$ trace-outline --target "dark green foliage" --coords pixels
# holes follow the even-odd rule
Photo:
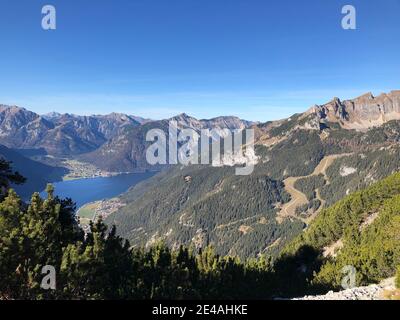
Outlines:
[[[294,185],[295,188],[305,194],[308,200],[310,201],[316,198],[316,190],[324,186],[325,184],[325,179],[323,175],[321,174],[322,175],[313,176],[297,180],[295,184]]]
[[[162,244],[157,244],[147,251],[139,250],[133,250],[133,257],[137,264],[136,282],[138,286],[133,298],[142,299],[236,299],[241,297],[254,298],[269,298],[273,289],[271,283],[272,275],[270,262],[262,258],[258,260],[251,260],[244,264],[236,258],[228,257],[221,257],[215,254],[214,250],[210,247],[196,253],[189,249],[181,247],[176,251],[172,251]]]
[[[109,217],[106,221],[109,225],[116,224],[119,232],[122,236],[129,239],[133,245],[142,246],[155,239],[164,241],[169,245],[182,244],[188,246],[192,244],[203,247],[211,244],[219,255],[234,254],[242,258],[255,257],[280,237],[284,239],[290,239],[302,229],[302,224],[296,222],[292,225],[276,223],[276,204],[288,202],[290,197],[284,190],[283,182],[271,179],[263,174],[255,173],[248,176],[236,176],[233,167],[216,168],[205,166],[192,166],[172,169],[168,172],[164,172],[138,185],[124,195],[121,200],[128,204],[117,213]],[[242,225],[250,228],[249,232],[245,234],[238,230]],[[185,176],[191,176],[190,182],[185,181]]]
[[[328,258],[323,261],[322,267],[312,270],[317,273],[311,283],[317,287],[340,289],[343,267],[349,265],[355,267],[357,274],[357,285],[364,285],[379,281],[394,275],[397,267],[400,263],[400,240],[398,236],[400,228],[400,173],[397,173],[363,190],[357,192],[346,197],[330,208],[324,209],[310,225],[305,232],[284,249],[285,254],[293,255],[304,246],[309,246],[318,250],[322,250],[340,240],[343,244],[335,259]]]
[[[286,120],[283,120],[283,123],[275,127],[270,130],[270,134],[273,136],[276,136],[283,135],[289,132],[294,129],[295,126],[298,125],[298,120],[301,115],[302,114],[296,114]]]
[[[326,154],[335,153],[335,148],[331,147],[327,148],[321,140],[317,131],[297,130],[291,134],[288,138],[284,140],[265,152],[264,150],[263,158],[269,160],[261,162],[256,166],[254,171],[257,173],[261,173],[275,179],[283,180],[285,177],[296,176],[305,176],[312,173],[317,165]]]
[[[309,294],[315,294],[324,292],[327,288],[322,286],[317,287],[312,282],[315,270],[319,270],[323,262],[322,251],[307,245],[303,245],[293,254],[284,254],[280,256],[274,264],[276,287],[276,293],[285,297],[291,297],[302,296],[306,292]]]
[[[308,213],[313,213],[319,209],[321,205],[321,201],[317,199],[313,199],[308,203],[303,205],[296,208],[296,214],[303,215],[308,215]]]
[[[32,196],[31,202],[28,207],[22,203],[13,190],[10,190],[9,194],[0,205],[0,266],[2,295],[9,298],[26,297],[48,298],[52,296],[52,291],[40,292],[41,268],[46,265],[55,266],[58,272],[63,253],[63,246],[78,239],[83,239],[83,233],[75,221],[59,218],[62,211],[62,216],[74,214],[68,206],[63,207],[64,203],[54,198],[52,189],[49,185],[48,190],[49,197],[45,200],[41,199],[37,193]]]
[[[331,205],[341,199],[349,193],[366,187],[375,181],[380,180],[399,170],[400,170],[400,150],[396,145],[386,150],[360,152],[353,155],[344,157],[336,160],[332,164],[326,171],[330,183],[323,186],[320,190],[321,197],[326,200],[327,205]],[[343,176],[342,172],[344,168],[354,168],[356,172]]]
[[[0,157],[0,199],[3,199],[9,189],[11,184],[20,184],[24,183],[26,179],[17,172],[14,172],[11,167],[11,162],[7,161],[4,159]]]
[[[269,298],[273,294],[271,261],[262,256],[242,264],[238,258],[218,256],[210,246],[198,252],[182,247],[173,251],[163,244],[159,243],[146,250],[140,248],[132,249],[128,242],[117,236],[115,227],[109,231],[101,220],[91,224],[91,232],[84,237],[82,232],[71,215],[73,207],[69,201],[61,201],[52,197],[53,190],[49,186],[47,199],[43,200],[36,193],[32,198],[31,204],[27,207],[23,205],[13,190],[0,205],[0,287],[0,299],[197,299],[202,298],[206,299]],[[45,290],[41,288],[42,268],[46,265],[54,266],[56,270],[56,290]]]
[[[75,213],[75,206],[71,199],[62,200],[53,196],[53,188],[50,184],[47,188],[47,199],[41,199],[38,193],[33,194],[29,205],[24,204],[12,189],[0,204],[0,299],[201,299],[236,299],[240,298],[255,299],[271,298],[275,290],[271,260],[262,255],[257,259],[251,259],[244,263],[240,262],[239,258],[218,256],[210,246],[198,251],[182,247],[177,250],[172,250],[162,243],[156,244],[146,250],[139,248],[132,248],[129,243],[117,235],[115,226],[109,232],[106,225],[100,220],[90,225],[90,232],[85,236],[78,223]],[[54,266],[56,274],[56,290],[46,290],[41,287],[43,277],[42,270],[43,266]]]
[[[58,284],[60,292],[56,292],[62,299],[125,299],[131,296],[133,276],[132,259],[129,247],[129,243],[116,236],[115,227],[108,232],[106,227],[101,220],[91,225],[91,231],[84,240],[73,242],[63,249],[63,255],[60,264],[60,273],[61,283]]]

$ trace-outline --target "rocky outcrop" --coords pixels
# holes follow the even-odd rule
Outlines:
[[[389,293],[395,291],[394,278],[393,278],[382,281],[381,283],[362,287],[357,287],[337,292],[331,291],[324,295],[312,296],[307,296],[300,298],[292,299],[295,300],[385,300],[389,298]]]
[[[374,97],[371,92],[354,99],[342,101],[338,98],[334,98],[331,102],[323,105],[316,105],[309,110],[309,113],[316,115],[321,122],[330,122],[339,123],[343,128],[348,129],[365,130],[372,127],[381,125],[391,120],[400,120],[400,90],[392,91],[388,94],[384,93],[376,97]]]

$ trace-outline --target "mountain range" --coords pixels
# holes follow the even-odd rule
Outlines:
[[[150,167],[145,158],[145,150],[150,143],[146,142],[145,136],[149,129],[156,128],[167,131],[170,120],[176,121],[178,128],[191,128],[198,131],[202,129],[243,129],[253,123],[234,117],[220,117],[208,120],[198,120],[185,114],[179,115],[170,119],[155,121],[125,114],[112,113],[108,115],[102,115],[82,116],[67,114],[52,113],[42,116],[28,110],[14,106],[0,105],[0,144],[9,147],[29,156],[39,154],[60,157],[73,157],[81,161],[90,163],[105,171],[112,172],[125,172],[142,171],[148,169],[158,170],[159,167]]]
[[[137,185],[118,198],[123,205],[106,219],[107,224],[116,224],[118,232],[135,246],[148,246],[163,239],[169,246],[192,245],[198,248],[212,245],[219,254],[235,255],[245,258],[268,254],[276,256],[295,238],[302,233],[323,210],[350,194],[386,177],[400,169],[400,91],[394,91],[375,97],[369,93],[351,100],[341,100],[337,98],[323,105],[316,105],[306,111],[281,120],[262,123],[255,123],[232,117],[221,117],[208,120],[199,120],[184,114],[169,119],[152,121],[140,119],[132,116],[117,114],[101,116],[83,116],[52,114],[41,116],[21,108],[0,106],[0,143],[25,154],[42,151],[53,157],[70,157],[110,172],[128,172],[163,169],[150,166],[145,159],[145,151],[149,143],[144,140],[148,130],[155,128],[167,131],[170,120],[176,121],[178,128],[191,128],[198,131],[205,128],[218,130],[251,128],[255,129],[257,163],[252,174],[248,176],[236,176],[232,166],[215,167],[208,165],[174,166]]]
[[[47,154],[59,156],[68,156],[80,154],[92,151],[98,148],[107,141],[127,128],[132,127],[139,126],[140,122],[135,118],[122,114],[113,113],[108,115],[80,116],[65,114],[53,114],[42,116],[22,108],[11,106],[0,105],[0,143],[8,147],[16,149],[43,149]]]
[[[176,122],[178,130],[185,128],[191,128],[198,132],[202,129],[213,129],[218,134],[222,134],[223,129],[235,130],[236,129],[243,129],[252,125],[253,123],[249,121],[242,120],[236,117],[220,117],[207,120],[199,120],[184,114],[183,114],[164,120],[148,122],[142,125],[125,130],[120,134],[113,137],[98,149],[90,153],[85,154],[80,157],[82,161],[91,163],[104,170],[115,172],[129,172],[146,169],[158,169],[161,167],[149,165],[146,159],[145,154],[146,149],[153,142],[146,142],[146,135],[149,130],[154,129],[160,129],[168,135],[169,124],[172,120]]]
[[[341,101],[336,98],[324,105],[314,107],[305,112],[283,120],[251,125],[256,130],[256,153],[259,160],[250,176],[236,176],[232,167],[217,168],[210,166],[195,166],[175,167],[136,186],[119,198],[124,206],[107,218],[107,223],[116,225],[121,235],[131,240],[132,245],[149,246],[161,240],[176,248],[183,244],[198,247],[212,246],[222,255],[235,255],[245,258],[268,254],[276,257],[288,243],[305,229],[321,211],[348,195],[386,177],[400,169],[400,124],[395,115],[400,116],[399,104],[400,96],[398,90],[376,98],[369,94],[352,100]]]

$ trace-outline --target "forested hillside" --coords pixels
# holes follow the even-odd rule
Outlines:
[[[321,265],[317,268],[311,271],[316,272],[316,276],[312,279],[311,283],[314,288],[340,288],[343,275],[342,270],[346,265],[355,267],[357,285],[364,285],[378,282],[383,279],[394,276],[400,263],[400,172],[376,183],[365,189],[352,194],[328,208],[323,210],[304,232],[285,248],[283,256],[296,254],[304,246],[310,247],[318,253]]]
[[[134,245],[148,245],[161,239],[174,248],[182,244],[200,246],[213,245],[219,254],[238,255],[243,258],[252,257],[265,253],[276,256],[291,239],[299,234],[322,209],[333,204],[349,194],[366,187],[400,169],[400,148],[397,142],[400,137],[400,121],[391,121],[363,132],[341,128],[337,123],[326,122],[322,129],[316,125],[312,115],[302,114],[280,122],[258,125],[256,151],[258,162],[250,176],[235,176],[233,167],[191,166],[173,168],[139,185],[120,197],[125,206],[105,220],[109,224],[116,224],[121,235],[131,240]],[[293,190],[304,195],[305,202],[297,200]]]
[[[172,266],[182,250],[190,250],[189,261],[198,261],[211,247],[216,257],[212,264],[221,263],[222,270],[232,265],[246,275],[246,269],[269,265],[256,277],[268,277],[272,287],[262,284],[266,294],[285,296],[301,295],[308,291],[322,292],[339,286],[342,266],[351,263],[358,271],[358,283],[365,284],[393,275],[398,264],[397,237],[392,235],[398,231],[397,211],[398,175],[393,176],[373,186],[378,181],[400,170],[400,122],[395,120],[359,130],[346,127],[345,118],[324,117],[314,110],[283,120],[254,125],[256,133],[256,163],[253,173],[247,176],[236,176],[234,166],[215,167],[208,165],[174,166],[137,185],[120,197],[120,209],[108,216],[105,222],[112,231],[116,242],[124,247],[122,239],[128,239],[131,250],[126,251],[117,246],[118,254],[139,255],[138,265],[154,264],[160,250],[168,252],[166,277],[176,270]],[[111,141],[122,143],[105,143],[99,151],[111,155],[108,145],[122,150],[123,157],[109,160],[118,165],[125,161],[127,166],[138,164],[145,146],[143,141],[146,130],[161,124],[166,128],[169,122],[165,120],[133,127],[129,126],[122,131],[136,138],[131,145],[125,143],[124,135],[115,136]],[[42,202],[36,194],[29,209],[17,200],[15,194],[10,194],[13,205],[6,204],[3,210],[17,210],[21,218],[7,222],[4,235],[15,234],[8,229],[16,223],[15,230],[29,230],[24,219],[41,207],[46,213],[51,202],[54,210],[67,204],[50,196],[49,202]],[[80,237],[71,248],[61,245],[53,262],[61,266],[71,264],[72,270],[83,262],[96,243]],[[221,126],[246,126],[240,120],[230,117],[210,120]],[[197,128],[207,127],[210,122],[181,115],[179,120]],[[93,235],[101,229],[99,237],[108,242],[104,224],[100,221],[98,227],[92,226]],[[201,278],[202,268],[196,262],[194,282]],[[190,293],[208,297],[200,288]],[[79,277],[67,267],[68,278]],[[2,242],[12,246],[14,240],[9,239]],[[74,216],[74,210],[69,202],[69,212]],[[22,232],[20,240],[31,236]],[[216,267],[216,278],[223,271]],[[35,213],[33,219],[40,219],[41,214]],[[44,222],[40,222],[36,229],[40,231]],[[145,296],[154,296],[153,288]],[[141,147],[131,155],[132,148]],[[145,270],[143,276],[154,271]],[[100,256],[105,262],[110,257]],[[200,285],[190,282],[189,287]],[[14,159],[18,169],[18,158]],[[40,203],[35,209],[31,206]],[[30,172],[26,172],[29,181]]]
[[[0,273],[0,299],[221,299],[271,299],[277,297],[294,297],[312,293],[322,293],[337,287],[335,269],[336,265],[322,256],[321,251],[310,242],[297,242],[275,261],[265,256],[241,262],[239,258],[217,255],[211,247],[201,249],[180,247],[174,250],[161,243],[155,243],[147,249],[131,247],[129,243],[116,235],[115,227],[108,231],[101,219],[90,226],[91,232],[85,237],[76,219],[73,203],[68,200],[61,200],[52,196],[53,190],[49,186],[47,199],[42,199],[35,193],[28,208],[12,190],[0,204]],[[396,263],[398,266],[398,217],[399,195],[395,195],[396,204],[389,203],[379,221],[369,227],[361,241],[361,248],[346,246],[342,249],[346,253],[340,263],[355,263],[356,269],[361,271],[363,283],[369,283],[383,277],[394,275]],[[46,290],[41,287],[43,276],[41,270],[46,264],[55,267],[57,281],[55,290]],[[379,191],[371,191],[368,195],[382,196]],[[379,263],[375,266],[374,257],[380,257]],[[398,186],[388,191],[399,190]],[[320,271],[316,278],[314,273]]]
[[[271,262],[264,257],[242,263],[238,258],[217,256],[210,246],[202,250],[180,247],[173,251],[161,243],[155,244],[149,249],[132,249],[128,242],[117,236],[115,227],[108,231],[106,226],[100,220],[90,226],[90,232],[85,236],[78,223],[73,203],[69,200],[54,199],[53,190],[49,185],[47,199],[41,199],[37,193],[33,195],[29,207],[24,204],[13,190],[9,191],[8,195],[0,204],[0,299],[165,299],[236,299],[243,298],[252,299],[271,298],[275,291]],[[55,267],[56,286],[51,289],[41,287],[43,276],[42,271],[43,266]]]
[[[288,196],[284,190],[281,182],[272,180],[264,175],[254,176],[246,180],[234,175],[234,168],[212,168],[201,166],[195,168],[178,168],[154,177],[137,186],[130,192],[124,195],[121,200],[128,204],[117,215],[111,215],[107,222],[118,225],[120,234],[130,239],[134,245],[149,245],[157,241],[163,240],[172,247],[176,248],[183,244],[187,245],[191,244],[198,248],[210,245],[214,246],[219,254],[237,255],[243,257],[255,256],[259,253],[265,253],[268,249],[266,244],[275,242],[279,237],[291,239],[292,235],[301,231],[303,226],[301,222],[294,224],[284,223],[279,225],[275,219],[278,204],[288,201]],[[251,190],[255,193],[251,194],[247,190]]]
[[[54,190],[50,184],[47,189],[47,199],[41,199],[38,193],[34,193],[29,204],[24,204],[12,189],[0,199],[0,299],[227,299],[271,299],[275,297],[292,297],[314,292],[322,293],[339,286],[342,266],[351,265],[356,267],[358,284],[367,284],[394,275],[400,263],[399,241],[400,215],[400,174],[398,173],[366,189],[350,195],[333,206],[322,211],[315,221],[276,259],[261,254],[257,259],[240,260],[237,256],[220,256],[209,246],[202,248],[178,246],[172,250],[160,242],[154,242],[146,248],[130,246],[129,242],[118,236],[115,226],[108,230],[102,219],[90,224],[90,232],[85,235],[76,216],[74,203],[69,199],[60,199],[53,196]],[[57,281],[54,288],[43,287],[43,266],[53,266]],[[9,164],[3,163],[1,180],[9,182],[2,185],[2,191],[12,180],[23,182],[22,178],[15,174]],[[339,240],[342,244],[337,252],[327,249]],[[272,181],[264,181],[261,186],[271,186]]]

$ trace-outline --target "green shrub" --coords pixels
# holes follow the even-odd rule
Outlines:
[[[400,289],[400,266],[398,266],[397,271],[395,283],[397,288]]]

